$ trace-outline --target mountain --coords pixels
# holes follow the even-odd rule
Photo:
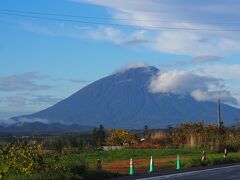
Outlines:
[[[202,102],[195,100],[191,95],[178,95],[167,93],[151,93],[148,88],[151,78],[159,72],[157,68],[149,66],[150,67],[129,68],[131,69],[124,70],[99,80],[83,88],[71,96],[48,108],[39,112],[33,114],[12,118],[16,120],[21,120],[21,118],[33,119],[37,118],[46,119],[50,122],[61,122],[67,124],[78,124],[86,126],[98,126],[101,124],[108,128],[141,128],[145,125],[155,128],[160,127],[164,127],[167,125],[173,125],[173,126],[182,122],[191,122],[203,120],[213,123],[217,123],[217,104],[213,102]],[[228,125],[233,123],[235,118],[240,116],[240,110],[225,104],[222,104],[222,120]]]

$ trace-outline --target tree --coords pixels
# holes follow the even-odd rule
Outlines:
[[[149,127],[146,125],[145,124],[143,133],[145,138],[148,138],[149,136]]]
[[[109,133],[108,144],[113,146],[114,145],[121,145],[121,146],[125,144],[132,144],[136,141],[135,136],[131,134],[124,130],[118,130],[112,129],[108,131],[110,132]]]
[[[106,136],[105,131],[103,125],[101,125],[99,126],[98,135],[98,146],[103,146],[105,143]]]
[[[97,144],[98,138],[97,128],[94,128],[92,132],[93,142],[93,143],[96,147]]]
[[[94,146],[95,145],[99,147],[103,146],[105,144],[106,140],[106,134],[104,128],[103,124],[102,126],[101,124],[98,129],[96,128],[94,128],[92,132]]]
[[[173,129],[172,124],[171,126],[170,124],[166,126],[167,129],[170,134],[172,130]]]

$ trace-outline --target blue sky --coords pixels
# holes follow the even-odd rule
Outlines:
[[[106,0],[43,0],[39,1],[23,0],[0,0],[0,58],[1,62],[0,71],[0,118],[6,118],[15,115],[34,112],[50,106],[96,80],[112,73],[129,63],[144,63],[155,66],[162,70],[165,74],[159,75],[154,82],[155,91],[162,92],[169,91],[175,93],[190,93],[199,100],[214,100],[219,97],[223,99],[228,103],[239,107],[240,60],[240,37],[239,33],[240,27],[239,14],[240,2],[236,0],[223,1],[219,0],[205,1],[207,0],[197,1],[169,0],[156,1],[150,0],[140,0],[136,1],[118,0],[114,1]],[[188,85],[180,87],[180,81],[185,81]],[[201,86],[194,84],[195,78],[200,81]],[[183,88],[181,92],[175,89]]]

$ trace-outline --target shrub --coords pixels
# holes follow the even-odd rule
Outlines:
[[[9,143],[2,148],[0,152],[0,159],[3,163],[0,164],[0,171],[3,177],[4,176],[9,172],[17,174],[31,175],[36,172],[47,171],[55,172],[64,169],[56,162],[58,161],[58,157],[53,154],[48,154],[48,157],[47,155],[43,153],[43,149],[42,145],[35,141],[17,141]]]

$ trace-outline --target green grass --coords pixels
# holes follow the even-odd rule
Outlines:
[[[206,161],[202,162],[201,162],[200,158],[195,158],[191,159],[187,164],[186,162],[186,167],[191,167],[208,166],[213,165],[224,164],[235,163],[240,162],[240,154],[238,153],[231,153],[225,158],[224,159],[223,154],[209,154],[207,157]]]
[[[105,178],[118,176],[120,175],[116,173],[112,173],[104,171],[98,171],[94,170],[98,158],[101,158],[102,162],[108,162],[122,160],[129,160],[130,158],[139,159],[149,159],[150,156],[154,156],[155,158],[171,156],[175,156],[176,154],[180,154],[181,164],[183,168],[196,167],[212,165],[221,164],[240,162],[240,153],[229,153],[228,157],[226,158],[223,157],[223,153],[220,154],[214,153],[210,151],[206,151],[206,155],[207,157],[205,162],[201,162],[200,158],[201,158],[202,149],[190,149],[186,148],[184,149],[125,149],[113,151],[81,151],[66,155],[62,155],[60,158],[60,162],[64,167],[69,169],[68,173],[62,174],[39,173],[34,175],[30,177],[21,175],[14,175],[12,174],[6,178],[10,180],[15,179],[34,179],[38,180],[59,179],[105,179]],[[172,168],[176,168],[176,161],[170,161],[162,165],[165,167]],[[188,160],[181,158],[183,156],[191,158]]]
[[[231,153],[225,158],[224,159],[223,154],[212,153],[208,153],[207,156],[206,160],[202,162],[201,160],[201,156],[193,156],[189,159],[191,160],[181,160],[181,167],[184,168],[196,167],[209,166],[223,164],[227,164],[240,162],[240,154],[238,153]],[[162,166],[170,168],[175,168],[176,166],[176,161],[169,161]]]
[[[203,150],[199,149],[191,149],[186,148],[184,149],[126,149],[111,151],[79,151],[79,153],[66,155],[61,157],[61,163],[65,166],[69,167],[67,166],[77,165],[83,163],[83,162],[92,165],[90,164],[95,164],[98,158],[101,158],[102,162],[106,162],[122,160],[127,160],[131,158],[138,159],[140,159],[149,158],[150,156],[157,157],[172,156],[177,154],[193,156],[199,156]]]
[[[6,177],[6,180],[27,180],[25,179],[31,180],[29,179],[34,180],[62,180],[67,179],[67,176],[57,174],[41,173],[37,173],[39,174],[34,174],[30,176],[22,175],[17,175],[11,174]]]
[[[18,175],[11,174],[6,177],[6,180],[67,180],[97,180],[95,179],[102,180],[108,178],[118,177],[121,175],[117,173],[113,173],[104,171],[86,170],[86,171],[79,173],[74,174],[72,173],[66,173],[62,174],[56,173],[44,173],[32,174],[31,176],[21,175],[18,174]]]

